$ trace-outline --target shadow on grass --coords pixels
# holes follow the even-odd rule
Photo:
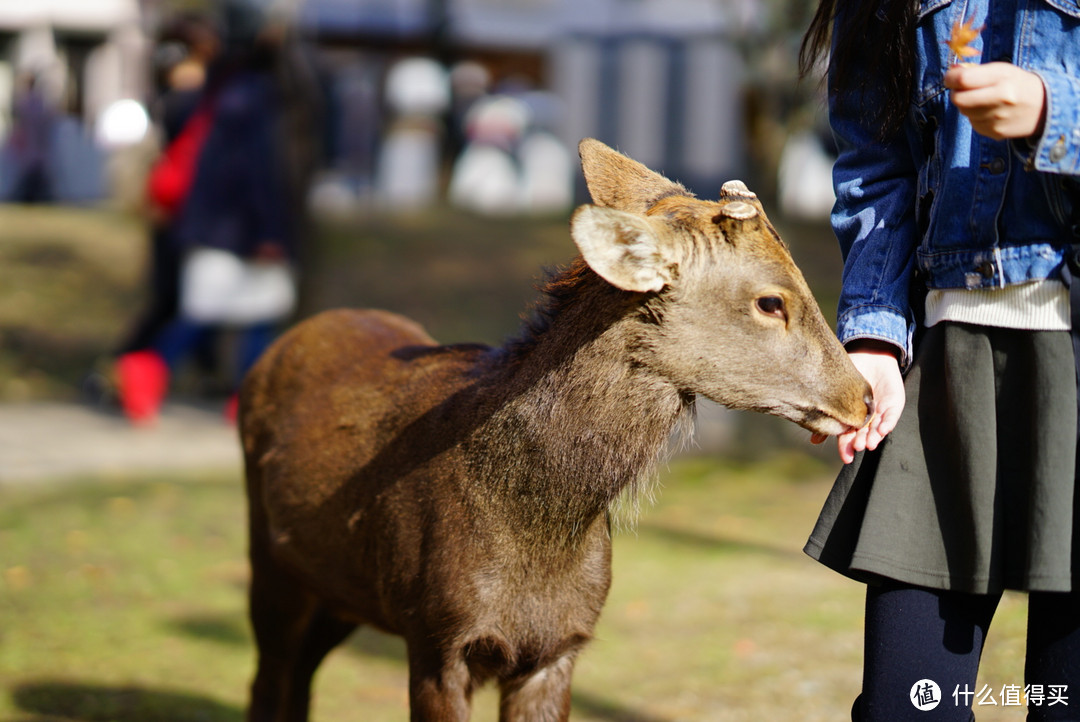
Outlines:
[[[20,710],[29,715],[60,718],[70,722],[220,722],[240,722],[243,718],[243,710],[216,701],[181,692],[148,689],[136,687],[111,687],[56,680],[24,684],[14,690],[13,699]],[[665,719],[630,709],[614,701],[587,693],[574,692],[573,705],[578,711],[609,722],[669,722]],[[24,722],[32,722],[36,717],[24,717]]]
[[[28,325],[2,325],[0,329],[0,338],[3,342],[3,356],[20,375],[33,370],[34,379],[51,381],[48,391],[54,394],[61,389],[77,389],[82,378],[104,352],[101,341],[91,338],[79,338],[57,334],[50,329],[34,328]]]
[[[170,621],[168,626],[190,637],[235,646],[245,646],[251,644],[252,637],[245,617],[230,615],[201,614],[184,616]]]
[[[405,643],[403,638],[365,626],[358,628],[343,645],[349,652],[361,657],[377,657],[401,663],[403,667],[407,667],[407,656]]]
[[[651,524],[646,522],[640,525],[640,533],[650,535],[666,542],[712,551],[748,553],[766,555],[779,559],[803,559],[803,552],[795,549],[709,534],[682,528],[671,527],[660,524]]]
[[[137,687],[112,687],[59,680],[23,684],[13,691],[13,699],[18,709],[30,714],[61,718],[75,722],[144,722],[151,719],[157,722],[240,722],[243,718],[243,710],[212,700],[183,692],[149,689]]]
[[[668,718],[662,718],[628,708],[612,700],[585,692],[573,691],[572,696],[572,703],[575,710],[609,722],[669,722]]]
[[[198,614],[178,617],[167,622],[167,626],[188,637],[233,646],[253,646],[254,642],[246,616],[218,614]],[[360,626],[340,647],[359,657],[369,657],[380,658],[400,663],[405,666],[407,658],[405,644],[403,638],[379,631],[370,627]]]

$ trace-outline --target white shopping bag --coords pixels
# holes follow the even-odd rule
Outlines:
[[[280,321],[293,311],[296,301],[296,284],[291,266],[284,261],[245,260],[230,252],[212,248],[197,248],[190,252],[184,262],[181,281],[181,313],[187,319],[202,323],[242,325]]]

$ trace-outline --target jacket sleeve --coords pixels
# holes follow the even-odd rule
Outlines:
[[[246,161],[242,167],[245,174],[246,204],[251,224],[252,242],[255,246],[269,242],[279,244],[288,255],[295,256],[294,241],[288,221],[289,209],[277,132],[281,109],[275,89],[269,77],[255,75],[247,79],[246,91],[249,97],[243,138],[237,140],[244,144]]]
[[[844,260],[841,295],[838,308],[837,333],[842,343],[863,339],[875,339],[891,343],[900,349],[901,368],[906,368],[911,358],[914,320],[909,301],[918,236],[915,220],[917,177],[912,154],[903,131],[887,141],[879,140],[865,109],[872,92],[841,97],[831,92],[830,120],[840,154],[832,172],[836,199],[831,218]]]
[[[1031,160],[1033,167],[1040,171],[1065,175],[1080,176],[1080,78],[1054,70],[1038,70],[1046,91],[1045,123],[1042,135],[1037,141]]]

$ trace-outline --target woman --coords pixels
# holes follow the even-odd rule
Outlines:
[[[839,453],[845,464],[807,544],[806,553],[845,575],[867,582],[863,688],[851,712],[855,720],[969,720],[983,640],[1003,589],[1029,591],[1029,624],[1025,680],[1030,720],[1077,719],[1080,702],[1080,593],[1075,591],[1080,549],[1075,503],[1077,406],[1070,295],[1072,244],[1080,242],[1080,197],[1073,182],[1080,173],[1080,5],[1062,0],[892,0],[879,2],[822,0],[803,44],[803,71],[829,53],[829,116],[840,151],[834,172],[837,200],[832,219],[845,259],[837,332],[875,392],[876,416],[867,426],[839,437]],[[1070,704],[1047,704],[1045,691],[1070,685],[1077,698]]]

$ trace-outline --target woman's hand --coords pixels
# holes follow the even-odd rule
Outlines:
[[[884,437],[894,429],[904,408],[906,399],[903,381],[896,354],[896,346],[883,342],[860,340],[849,345],[849,358],[871,386],[874,399],[874,413],[868,424],[841,434],[837,438],[839,455],[843,463],[850,463],[857,452],[875,449]],[[814,435],[811,440],[815,443],[822,443],[827,437]]]
[[[1029,137],[1041,132],[1044,120],[1045,89],[1040,77],[1011,63],[994,62],[981,65],[963,64],[950,68],[944,76],[944,86],[952,91],[951,100],[958,110],[969,119],[975,131],[982,135],[998,140]]]

